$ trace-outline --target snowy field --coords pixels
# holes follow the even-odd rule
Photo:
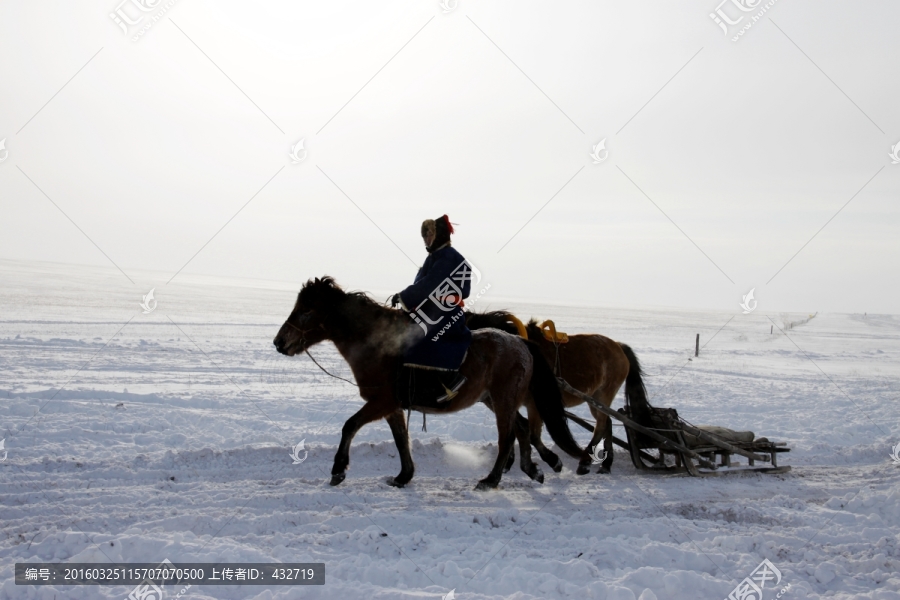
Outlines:
[[[8,458],[0,464],[0,598],[126,598],[129,587],[29,587],[13,585],[13,564],[18,561],[145,562],[277,561],[326,563],[326,586],[287,588],[193,586],[182,598],[437,599],[454,589],[458,599],[723,599],[766,558],[782,572],[781,583],[764,589],[764,599],[781,598],[900,598],[900,469],[888,456],[900,439],[900,318],[883,315],[821,314],[781,335],[777,328],[808,314],[702,312],[518,305],[486,299],[478,308],[511,308],[524,317],[552,318],[567,333],[596,332],[630,344],[644,364],[652,404],[675,407],[690,422],[750,430],[792,446],[782,461],[794,470],[784,475],[749,474],[699,479],[640,474],[618,448],[612,475],[574,475],[575,461],[564,456],[565,468],[558,475],[545,466],[545,484],[531,482],[516,465],[494,493],[472,491],[496,456],[496,427],[483,405],[451,416],[429,418],[426,433],[416,412],[410,424],[417,475],[406,489],[390,488],[384,480],[399,471],[399,458],[385,422],[365,426],[354,442],[347,480],[337,488],[327,483],[342,424],[362,404],[352,386],[321,373],[306,356],[286,358],[273,351],[272,339],[292,306],[297,288],[181,276],[169,286],[149,275],[133,287],[114,269],[0,262],[0,417]],[[312,351],[325,368],[346,378],[350,372],[331,345]],[[154,285],[159,308],[145,316],[137,304]],[[309,454],[303,464],[292,464],[289,449],[303,439]],[[701,335],[701,356],[691,360],[696,332]],[[581,444],[587,434],[572,425]]]

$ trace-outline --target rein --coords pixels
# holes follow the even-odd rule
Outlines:
[[[332,377],[346,382],[357,387],[361,387],[358,384],[348,379],[332,374],[319,364],[309,351],[308,347],[305,351],[308,356],[309,356],[316,366],[326,374]],[[381,387],[379,386],[365,386],[368,387]]]
[[[335,375],[324,368],[313,356],[309,351],[308,346],[304,351],[310,358],[315,365],[324,373],[336,379],[341,380],[361,389],[370,389],[384,386],[362,386],[348,379]],[[305,335],[306,330],[300,328],[287,321],[285,322],[300,333],[301,339],[305,344],[306,340]]]

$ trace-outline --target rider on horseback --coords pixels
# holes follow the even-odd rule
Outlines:
[[[446,402],[454,397],[467,379],[458,372],[473,336],[466,326],[462,302],[470,293],[471,268],[460,253],[451,246],[450,237],[454,230],[446,214],[437,219],[423,221],[421,233],[429,255],[415,277],[414,283],[391,298],[392,306],[400,305],[417,325],[415,342],[405,350],[402,360],[401,388],[407,388],[402,399],[406,408],[414,400],[416,405]]]

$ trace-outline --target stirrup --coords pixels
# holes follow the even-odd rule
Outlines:
[[[459,375],[451,384],[453,386],[449,388],[441,382],[441,385],[445,393],[436,399],[437,404],[449,401],[458,395],[458,391],[467,380],[468,379],[464,376]]]

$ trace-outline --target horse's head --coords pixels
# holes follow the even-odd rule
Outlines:
[[[346,295],[330,276],[325,277],[307,281],[300,290],[293,310],[280,329],[273,342],[277,351],[288,356],[292,356],[303,352],[308,348],[331,337],[327,325],[328,318]]]

